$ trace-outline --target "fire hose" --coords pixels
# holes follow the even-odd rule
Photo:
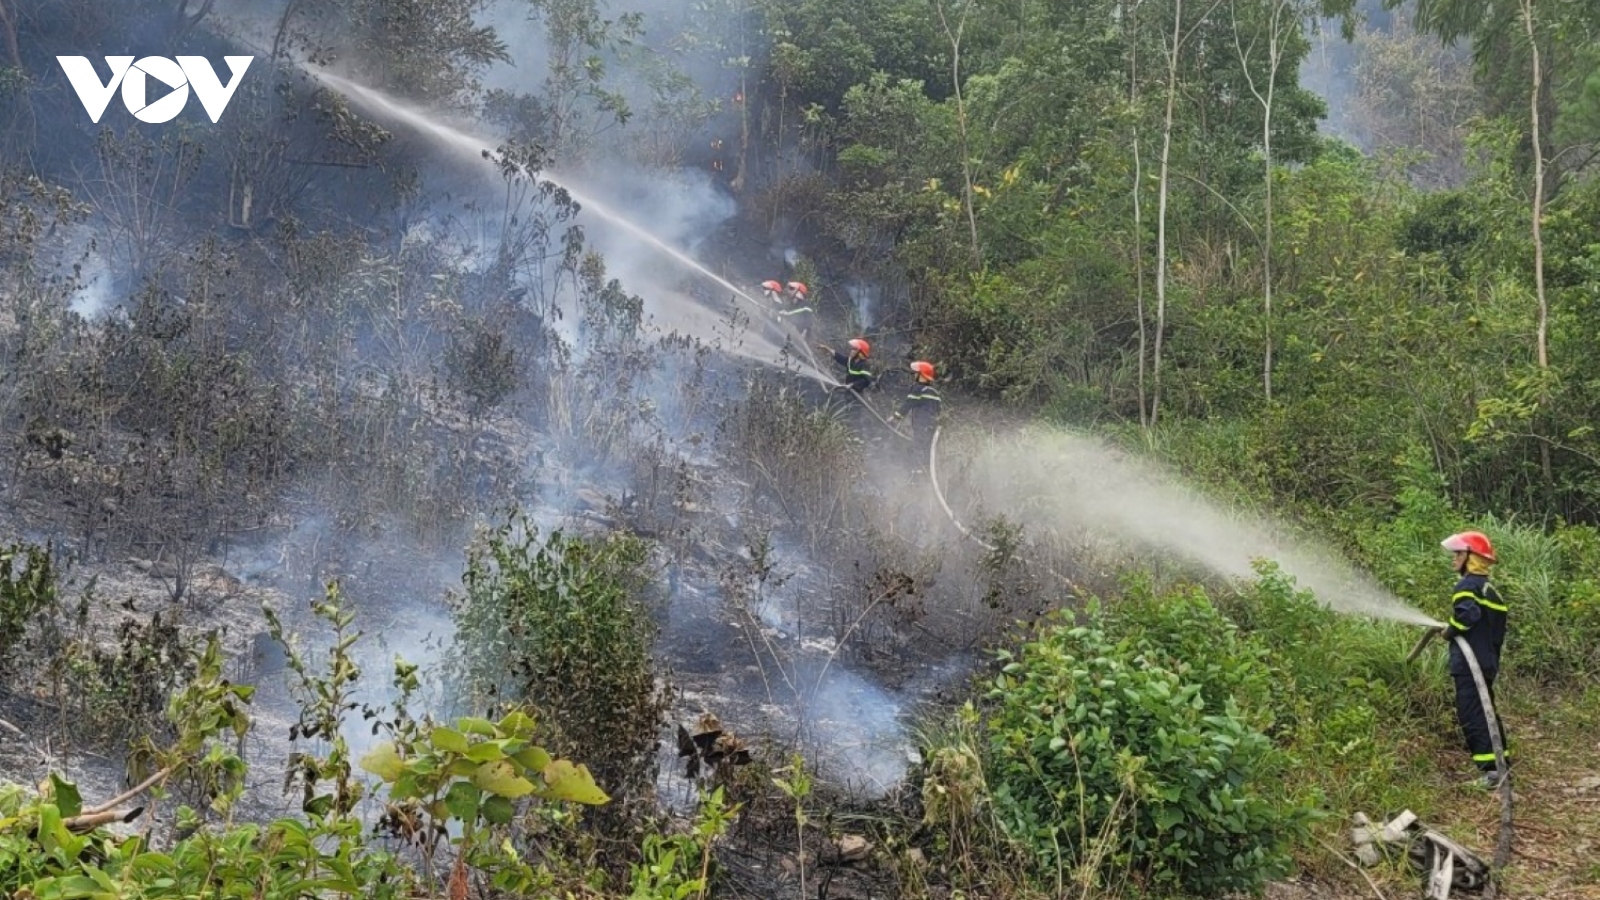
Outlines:
[[[929,451],[929,474],[935,495],[944,512],[960,533],[991,552],[999,552],[996,547],[984,541],[962,524],[952,511],[945,498],[938,478],[937,467],[937,448],[942,431],[942,426],[937,426],[930,442]]]

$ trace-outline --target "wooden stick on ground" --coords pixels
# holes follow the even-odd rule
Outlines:
[[[107,812],[169,777],[175,769],[172,765],[158,771],[136,786],[103,803],[84,809],[80,814],[80,818]]]
[[[1372,890],[1375,896],[1382,900],[1389,900],[1370,875],[1360,864],[1321,839],[1317,838],[1317,842],[1331,854],[1342,861],[1362,875]]]
[[[101,826],[115,822],[130,822],[139,817],[144,811],[144,806],[139,806],[129,810],[114,810],[89,814],[83,814],[63,820],[63,825],[71,832],[80,834],[91,831]]]

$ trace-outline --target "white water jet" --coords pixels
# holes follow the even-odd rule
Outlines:
[[[341,77],[309,63],[301,63],[304,70],[342,94],[378,112],[396,118],[455,152],[474,160],[482,160],[487,152],[492,152],[491,142],[449,125],[439,123],[427,114],[381,92]],[[763,318],[752,320],[763,321],[770,314],[769,307],[639,225],[550,173],[541,173],[539,177],[565,190],[580,206],[644,242],[676,263],[728,291],[732,297],[748,303]],[[723,345],[730,353],[768,365],[803,374],[832,387],[840,383],[819,367],[808,346],[799,343],[804,359],[785,353],[781,344],[753,332],[744,337],[744,346]],[[711,336],[696,328],[690,332],[703,339]],[[681,317],[682,303],[674,305]]]
[[[1128,543],[1157,549],[1199,564],[1218,575],[1246,579],[1254,578],[1253,560],[1272,559],[1303,588],[1311,590],[1320,602],[1337,611],[1426,626],[1440,624],[1408,604],[1331,550],[1296,540],[1265,520],[1230,513],[1160,470],[1087,437],[1037,428],[1025,428],[968,446],[962,455],[967,469],[962,479],[985,511],[1044,534],[1081,533],[1112,535]]]

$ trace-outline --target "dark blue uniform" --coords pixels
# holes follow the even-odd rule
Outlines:
[[[1507,625],[1507,606],[1485,575],[1467,574],[1458,581],[1452,595],[1453,606],[1447,629],[1449,640],[1449,671],[1455,683],[1458,720],[1474,763],[1485,771],[1495,770],[1496,764],[1488,721],[1465,655],[1454,639],[1458,635],[1464,637],[1478,662],[1493,702],[1493,686],[1498,673]],[[1501,721],[1500,738],[1509,762],[1510,753]]]
[[[835,361],[846,369],[847,375],[843,382],[845,386],[860,393],[865,391],[871,386],[873,379],[873,373],[868,369],[864,358],[858,358],[851,354],[836,350],[833,354]]]
[[[787,321],[804,338],[808,336],[813,326],[815,317],[814,310],[807,304],[802,304],[792,308],[779,310],[778,315],[782,321]]]
[[[919,468],[927,464],[932,440],[941,410],[942,398],[934,385],[926,383],[915,383],[897,409],[896,415],[906,417],[910,424],[913,444],[913,466]]]

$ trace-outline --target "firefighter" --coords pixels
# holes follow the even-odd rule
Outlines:
[[[775,305],[782,305],[782,300],[783,287],[777,280],[768,280],[761,283],[764,298]]]
[[[873,384],[873,375],[867,365],[867,360],[870,355],[870,345],[865,339],[857,338],[847,342],[851,352],[847,355],[826,345],[818,344],[818,348],[831,355],[837,363],[844,367],[847,373],[844,382],[844,386],[861,394]]]
[[[932,440],[941,411],[942,400],[938,390],[934,387],[935,369],[930,362],[920,360],[910,363],[909,368],[916,380],[890,420],[891,424],[907,417],[911,426],[914,457],[912,461],[914,471],[920,471],[928,462]]]
[[[1462,650],[1454,639],[1463,636],[1476,658],[1493,703],[1493,686],[1498,673],[1507,624],[1507,606],[1489,580],[1490,568],[1496,559],[1488,537],[1476,530],[1450,535],[1440,545],[1452,553],[1452,566],[1459,577],[1452,594],[1452,612],[1442,634],[1449,645],[1449,671],[1454,681],[1457,717],[1473,761],[1483,773],[1482,784],[1490,788],[1498,787],[1500,781],[1488,721],[1472,671]],[[1497,710],[1501,744],[1509,767],[1511,754]]]
[[[778,313],[781,320],[787,322],[795,328],[803,342],[807,339],[814,323],[815,313],[808,300],[808,290],[805,284],[798,282],[788,282],[787,296],[791,304],[786,308],[780,309]],[[776,284],[776,282],[768,282],[767,284]]]

